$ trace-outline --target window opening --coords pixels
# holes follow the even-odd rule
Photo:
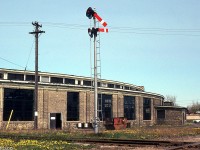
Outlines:
[[[24,74],[18,74],[8,73],[8,80],[17,80],[24,81]]]
[[[75,79],[71,79],[65,78],[65,84],[70,84],[75,85]]]
[[[143,120],[151,120],[151,99],[149,98],[144,98],[143,101]]]
[[[67,121],[78,121],[79,119],[79,93],[77,92],[67,92]]]
[[[124,96],[124,117],[128,118],[126,119],[129,120],[135,120],[135,97],[131,96]]]
[[[83,80],[83,85],[87,86],[91,86],[91,81]]]
[[[34,91],[33,90],[21,89],[13,89],[5,88],[4,91],[4,102],[3,115],[3,119],[4,121],[8,121],[11,110],[13,110],[13,115],[11,119],[11,121],[32,121],[33,119],[33,106],[34,100],[33,96]]]
[[[62,85],[63,81],[63,78],[53,77],[51,77],[51,83],[61,83]]]
[[[98,105],[99,103],[98,108],[99,106],[98,110],[102,110],[102,112],[99,112],[99,116],[100,120],[104,120],[112,118],[112,95],[100,94],[98,94],[98,97],[99,99],[102,98],[101,101],[98,101]]]

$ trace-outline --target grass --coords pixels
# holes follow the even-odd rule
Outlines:
[[[32,130],[10,131],[0,131],[0,148],[4,147],[11,147],[14,149],[39,149],[37,150],[44,149],[90,149],[94,147],[94,145],[83,145],[66,142],[67,139],[80,138],[88,138],[101,139],[105,138],[120,139],[138,139],[147,140],[151,139],[152,140],[167,139],[169,140],[173,138],[178,138],[186,136],[191,136],[200,135],[200,128],[196,128],[188,126],[177,127],[167,126],[151,126],[153,127],[148,127],[134,128],[123,130],[108,130],[103,132],[99,134],[89,133],[81,133],[80,131],[72,132],[68,132],[63,130],[58,131],[54,130],[55,131],[49,130]],[[35,137],[41,137],[37,139]],[[26,139],[22,138],[26,137]]]
[[[40,140],[25,140],[21,139],[18,141],[12,140],[14,139],[9,139],[1,138],[0,141],[0,148],[3,149],[16,149],[34,150],[49,150],[53,149],[53,150],[70,149],[88,149],[92,148],[92,146],[88,146],[73,144],[69,143],[65,141],[58,141]]]

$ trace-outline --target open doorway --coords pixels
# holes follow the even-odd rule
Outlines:
[[[61,113],[50,113],[50,129],[62,129],[62,124]]]

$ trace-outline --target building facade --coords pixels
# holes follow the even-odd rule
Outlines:
[[[94,115],[94,97],[93,82],[90,77],[86,77],[62,74],[39,72],[38,109],[38,129],[52,129],[56,128],[65,129],[76,128],[78,123],[92,123]],[[101,124],[104,124],[105,120],[117,117],[126,117],[131,127],[136,126],[145,126],[157,124],[157,111],[155,108],[163,105],[164,98],[162,95],[145,91],[143,86],[138,86],[131,84],[115,81],[101,79],[98,83],[98,112]],[[34,125],[34,83],[35,77],[33,71],[28,71],[5,69],[0,69],[0,128],[4,129],[8,122],[12,109],[13,112],[9,126],[12,129],[32,129]]]

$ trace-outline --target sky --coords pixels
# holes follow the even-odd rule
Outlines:
[[[200,102],[200,58],[200,21],[199,17],[200,11],[200,0],[108,0],[36,0],[32,1],[22,0],[0,0],[0,68],[27,70],[34,71],[34,36],[28,33],[34,30],[32,22],[38,21],[43,27],[39,29],[46,32],[39,36],[39,70],[43,72],[48,72],[90,77],[91,73],[90,64],[90,52],[93,39],[90,40],[87,32],[88,28],[92,26],[92,20],[88,19],[85,14],[88,7],[95,8],[98,14],[107,22],[108,26],[109,32],[100,34],[101,52],[101,77],[105,79],[123,82],[145,87],[145,91],[156,93],[166,96],[167,95],[175,96],[178,105],[186,107],[194,102]],[[99,27],[104,27],[100,23]]]

